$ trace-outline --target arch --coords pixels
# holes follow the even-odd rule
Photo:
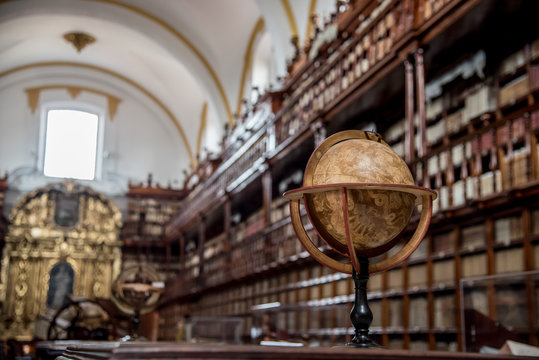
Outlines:
[[[89,69],[107,74],[125,82],[138,90],[153,101],[170,119],[178,131],[187,151],[192,168],[196,166],[196,159],[195,159],[187,138],[181,125],[172,112],[153,94],[138,83],[131,79],[125,76],[108,69],[93,65],[73,62],[42,62],[36,63],[28,64],[9,69],[0,73],[0,78],[4,77],[11,74],[33,68],[58,66],[77,67]]]
[[[281,0],[282,5],[285,11],[289,25],[290,25],[291,31],[293,36],[298,36],[298,32],[296,23],[294,15],[289,2],[287,1],[289,0]]]
[[[181,33],[169,24],[160,18],[145,11],[133,5],[124,3],[114,0],[89,0],[91,1],[111,4],[134,12],[158,24],[176,37],[189,48],[204,66],[213,80],[218,90],[227,113],[228,121],[230,126],[233,126],[234,120],[230,106],[223,87],[217,75],[207,59],[204,56],[198,48]]]

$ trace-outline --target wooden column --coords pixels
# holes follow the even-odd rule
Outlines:
[[[179,238],[179,248],[180,246],[179,253],[179,257],[180,269],[186,268],[185,267],[185,239],[181,231],[180,230],[178,234]]]
[[[264,224],[265,228],[271,224],[271,212],[272,190],[272,178],[271,173],[269,168],[262,174],[262,190],[263,202]]]
[[[429,234],[423,241],[428,241],[427,246],[427,290],[427,305],[428,317],[427,317],[429,332],[428,334],[429,350],[436,350],[436,340],[434,335],[433,330],[435,326],[434,319],[434,294],[432,289],[434,282],[434,278],[433,273],[434,269],[432,257],[434,252],[433,235]]]
[[[205,220],[203,216],[200,216],[200,219],[198,227],[198,244],[199,266],[199,277],[203,275],[204,267],[204,247],[206,238],[205,229],[206,229]]]
[[[464,319],[462,318],[463,312],[459,310],[461,310],[464,305],[461,301],[461,295],[460,280],[462,277],[462,264],[460,252],[463,243],[461,227],[453,229],[454,239],[454,251],[455,255],[454,264],[454,272],[455,298],[455,302],[456,320],[455,324],[457,329],[457,341],[458,351],[464,351],[463,344],[463,339],[465,335],[462,331],[462,324],[464,323]]]
[[[410,298],[409,293],[408,270],[408,266],[406,262],[404,262],[401,267],[402,275],[401,273],[403,290],[402,305],[402,315],[403,337],[403,349],[409,349],[411,344],[410,329]]]
[[[529,336],[528,341],[530,345],[538,346],[539,340],[535,330],[537,327],[536,306],[534,306],[538,300],[536,297],[534,276],[531,275],[526,277],[525,283],[526,285],[527,309],[528,313],[528,328]],[[523,241],[524,259],[524,271],[530,271],[535,270],[533,246],[531,242],[532,222],[532,216],[530,208],[526,208],[522,212]]]
[[[421,157],[425,156],[427,152],[426,125],[425,100],[425,80],[423,58],[423,49],[418,49],[415,54],[416,87],[417,91],[417,109],[419,124],[420,145],[418,150],[419,154],[417,154]]]
[[[405,72],[405,140],[405,160],[408,164],[415,159],[414,144],[414,124],[413,120],[414,108],[414,90],[413,71],[413,67],[409,60],[404,60]]]
[[[270,168],[268,167],[262,176],[262,184],[263,206],[264,228],[268,228],[271,223],[271,219],[272,191],[272,178]],[[273,244],[271,243],[272,237],[270,232],[264,232],[259,236],[264,236],[264,242],[265,246],[264,253],[264,264],[269,265],[273,260],[277,258],[273,249]]]
[[[493,245],[494,245],[494,222],[492,218],[488,218],[485,223],[486,238],[486,242],[487,250],[486,248],[487,260],[487,275],[495,275],[495,257]],[[488,311],[488,314],[491,319],[495,321],[497,320],[496,308],[495,299],[495,292],[493,280],[489,280],[487,284]]]
[[[226,277],[229,278],[231,274],[230,269],[231,271],[231,210],[231,202],[229,194],[225,195],[225,200],[223,208],[224,214],[224,235],[225,233],[224,242],[224,247],[225,265],[226,263],[225,269],[222,269],[227,273]]]

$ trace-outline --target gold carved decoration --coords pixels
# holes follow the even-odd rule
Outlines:
[[[293,36],[299,37],[299,35],[294,15],[290,4],[288,0],[281,0],[281,3],[283,7],[285,12],[291,29],[292,35]]]
[[[197,160],[200,159],[201,146],[202,142],[202,138],[207,122],[207,102],[204,102],[201,113],[200,124],[199,132],[198,135],[196,152],[197,154]]]
[[[94,37],[88,34],[80,32],[71,32],[63,35],[64,39],[72,44],[76,49],[79,53],[88,45],[93,43],[97,40]]]
[[[107,98],[108,108],[108,114],[112,122],[117,112],[118,105],[122,100],[103,91],[86,87],[67,85],[48,85],[34,88],[24,89],[27,94],[28,101],[28,105],[33,115],[38,107],[40,93],[43,91],[50,90],[63,89],[67,90],[70,95],[73,99],[77,98],[80,94],[80,93],[84,91],[100,95]]]
[[[15,338],[21,340],[31,340],[34,336],[43,337],[43,323],[47,325],[57,309],[56,291],[60,291],[60,286],[56,287],[49,286],[56,277],[53,269],[64,268],[70,270],[72,294],[89,298],[110,298],[112,282],[120,272],[121,262],[121,243],[119,239],[119,231],[121,224],[121,213],[111,200],[87,187],[71,181],[66,181],[35,190],[25,195],[13,209],[10,216],[8,231],[4,245],[0,278],[0,301],[3,305],[0,317],[0,339]],[[66,294],[64,286],[61,295]]]

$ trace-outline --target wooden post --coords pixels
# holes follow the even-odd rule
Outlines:
[[[271,211],[272,189],[272,179],[269,167],[262,175],[262,186],[263,206],[264,226],[266,227],[271,224]]]
[[[462,276],[462,263],[461,259],[460,250],[462,246],[462,236],[461,227],[454,229],[454,242],[455,258],[454,262],[455,292],[455,311],[459,313],[456,314],[456,320],[455,324],[457,329],[457,341],[458,351],[464,351],[463,346],[463,338],[465,334],[462,333],[462,325],[464,321],[462,317],[462,313],[460,310],[464,305],[461,301],[461,297],[460,280]]]
[[[433,235],[429,234],[423,241],[428,241],[427,248],[427,290],[427,303],[428,319],[427,317],[429,331],[428,338],[429,346],[429,350],[436,350],[436,340],[433,331],[434,326],[435,328],[434,319],[434,296],[432,288],[434,281],[434,268],[432,259],[433,249],[434,249],[433,242]]]
[[[180,247],[179,251],[179,255],[180,269],[184,269],[185,267],[185,239],[181,231],[179,233],[179,247]]]
[[[534,306],[538,300],[536,297],[534,276],[530,275],[525,278],[527,303],[528,321],[528,329],[529,335],[528,342],[530,345],[537,346],[539,342],[536,332],[537,322],[536,306]],[[530,208],[526,208],[522,212],[523,245],[524,259],[524,271],[530,271],[535,269],[533,253],[533,246],[531,242],[532,222],[531,212]]]
[[[200,221],[198,227],[198,244],[199,266],[199,277],[203,275],[204,267],[204,254],[205,236],[206,238],[205,229],[205,220],[203,216],[200,216]]]
[[[418,151],[420,157],[425,156],[427,151],[426,126],[425,99],[425,78],[424,74],[423,53],[423,49],[418,49],[415,54],[416,85],[417,93],[417,108],[419,123],[419,127],[420,143]]]
[[[487,246],[486,252],[487,254],[487,275],[494,275],[496,271],[495,268],[495,257],[493,245],[494,245],[494,222],[492,218],[488,218],[485,223],[486,246]],[[495,299],[495,291],[493,281],[489,280],[487,287],[488,309],[488,313],[489,317],[495,321],[497,320],[496,308]]]
[[[409,163],[414,160],[415,156],[414,147],[414,124],[413,120],[414,108],[414,92],[413,71],[413,67],[409,60],[404,60],[405,70],[405,118],[406,116],[405,125],[405,161]]]

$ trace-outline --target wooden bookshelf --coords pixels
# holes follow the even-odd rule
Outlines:
[[[243,341],[256,343],[261,315],[268,312],[279,330],[279,336],[318,346],[333,346],[349,341],[353,333],[348,315],[353,298],[353,282],[349,276],[333,272],[315,263],[296,239],[282,195],[285,190],[301,186],[303,170],[314,148],[328,135],[344,129],[376,129],[407,162],[418,184],[438,191],[429,232],[416,252],[404,264],[369,279],[369,300],[375,316],[371,330],[376,341],[385,347],[424,350],[464,350],[465,334],[461,282],[477,277],[531,271],[539,269],[539,165],[538,152],[539,116],[537,72],[539,49],[539,32],[518,24],[531,23],[532,2],[522,1],[515,7],[479,0],[390,0],[349,2],[345,11],[334,16],[338,36],[327,45],[314,42],[297,57],[281,93],[266,96],[241,123],[252,128],[247,138],[232,130],[225,142],[223,160],[212,175],[192,189],[165,229],[166,238],[181,245],[180,275],[168,281],[160,311],[163,320],[161,338],[174,339],[174,325],[186,312],[192,316],[239,317],[243,319]],[[496,320],[495,288],[486,286],[475,295],[487,318]],[[534,283],[524,286],[525,309],[536,320],[537,292]],[[538,345],[537,320],[524,325],[527,342]],[[333,252],[317,235],[304,213],[305,228],[323,252]],[[508,39],[498,25],[504,21],[511,30],[511,40],[496,42],[492,39]],[[414,216],[402,239],[410,235],[419,217]]]
[[[151,265],[164,279],[177,275],[179,271],[179,253],[177,245],[176,246],[164,236],[165,225],[178,210],[181,200],[185,197],[186,191],[160,187],[158,184],[153,184],[151,174],[146,184],[129,184],[129,189],[127,195],[127,213],[123,223],[121,232],[123,263],[124,268],[143,262]]]

